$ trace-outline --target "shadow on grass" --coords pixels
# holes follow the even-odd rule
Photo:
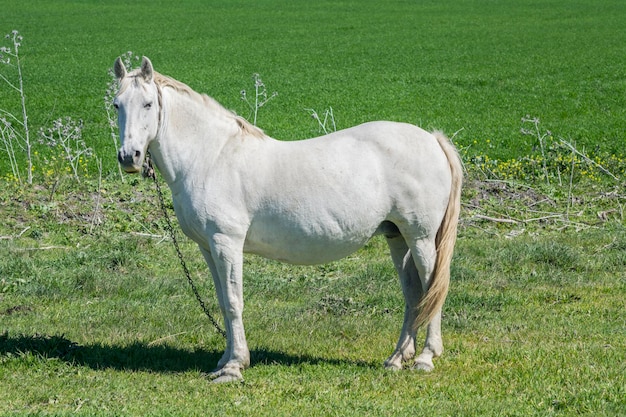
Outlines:
[[[10,336],[6,332],[0,335],[0,356],[30,354],[46,358],[57,358],[70,363],[95,369],[107,369],[172,373],[189,371],[210,372],[215,366],[222,355],[222,351],[213,350],[209,351],[200,349],[195,351],[191,351],[165,346],[149,346],[144,343],[136,342],[126,346],[109,346],[100,344],[88,345],[80,345],[62,336],[34,335],[24,335]],[[379,366],[365,361],[356,361],[306,356],[289,355],[284,353],[265,349],[251,350],[252,365],[279,365],[320,364],[345,365],[371,368]]]

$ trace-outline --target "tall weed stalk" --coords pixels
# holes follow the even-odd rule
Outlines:
[[[549,175],[547,167],[546,148],[545,139],[551,135],[550,131],[541,132],[539,128],[540,122],[539,118],[527,116],[522,118],[522,123],[532,125],[532,128],[522,127],[520,130],[523,135],[533,136],[536,137],[540,148],[542,159],[543,172],[547,183],[549,186],[550,182]]]
[[[317,111],[311,108],[304,109],[309,112],[311,116],[318,124],[319,129],[325,133],[323,134],[328,134],[337,130],[334,114],[332,107],[328,107],[324,112],[321,118]]]
[[[26,98],[24,87],[22,70],[19,53],[19,49],[23,38],[16,29],[6,35],[4,39],[9,39],[12,45],[8,47],[4,46],[0,48],[0,64],[13,68],[17,71],[17,81],[12,82],[10,78],[0,73],[0,79],[19,94],[21,106],[21,118],[15,115],[9,111],[4,109],[0,109],[0,128],[1,132],[0,136],[4,145],[4,150],[8,153],[13,176],[21,183],[21,176],[15,153],[16,148],[20,148],[26,153],[27,171],[27,183],[32,184],[33,167],[32,158],[32,150],[26,105]],[[18,125],[17,129],[14,124]]]
[[[257,119],[260,108],[264,106],[270,101],[278,95],[278,93],[274,92],[270,95],[268,95],[267,89],[260,76],[257,72],[253,76],[255,92],[254,99],[254,103],[252,103],[248,97],[245,89],[241,90],[240,94],[242,99],[249,107],[251,112],[251,116],[253,116],[253,123],[256,127],[257,123]]]

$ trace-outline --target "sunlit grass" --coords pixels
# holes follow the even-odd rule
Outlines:
[[[620,222],[610,221],[601,228],[538,228],[510,238],[503,226],[493,230],[503,237],[494,237],[467,223],[461,230],[452,271],[452,284],[444,315],[445,351],[432,374],[413,372],[386,373],[380,364],[394,347],[403,313],[402,295],[383,239],[375,239],[351,258],[325,266],[295,267],[248,255],[245,264],[245,317],[253,364],[241,385],[213,387],[203,375],[212,369],[224,348],[224,342],[203,315],[186,285],[171,244],[158,237],[164,231],[155,215],[155,198],[147,181],[124,185],[110,192],[100,214],[102,221],[92,233],[85,233],[92,218],[82,216],[94,202],[76,198],[91,185],[87,181],[75,186],[62,211],[52,207],[45,212],[36,204],[47,190],[22,190],[17,201],[11,191],[2,193],[3,202],[26,204],[29,209],[2,230],[2,239],[0,315],[5,331],[0,337],[0,375],[4,388],[0,396],[0,410],[7,412],[108,414],[188,414],[263,415],[328,415],[341,410],[342,415],[427,413],[444,416],[462,411],[473,415],[575,413],[614,414],[624,406],[624,301],[626,282],[623,275],[626,234]],[[183,238],[183,252],[210,308],[217,313],[214,293],[203,262],[193,244]],[[8,234],[28,224],[32,227],[19,236]],[[69,218],[64,213],[70,208],[77,215]]]

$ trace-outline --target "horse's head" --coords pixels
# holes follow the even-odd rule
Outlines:
[[[123,169],[129,173],[139,171],[142,167],[149,143],[157,136],[160,121],[159,116],[160,108],[158,88],[154,81],[154,70],[149,58],[143,57],[141,67],[129,73],[120,58],[115,61],[114,70],[119,83],[119,92],[114,100],[114,106],[118,113],[118,123],[121,143],[121,147],[118,154],[118,159]]]

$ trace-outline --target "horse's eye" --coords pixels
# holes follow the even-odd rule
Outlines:
[[[118,103],[113,103],[113,106],[116,111],[119,110],[119,106]]]
[[[147,102],[144,106],[145,109],[148,110],[152,107],[152,103],[150,101],[148,104]]]

